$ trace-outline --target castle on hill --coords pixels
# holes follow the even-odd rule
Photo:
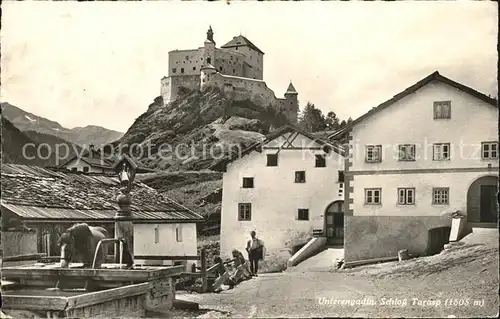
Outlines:
[[[196,49],[169,51],[169,65],[168,76],[163,77],[161,81],[161,93],[165,105],[175,99],[180,87],[204,91],[207,87],[214,86],[219,87],[228,98],[235,100],[250,100],[260,106],[272,106],[285,115],[292,124],[297,123],[298,105],[298,94],[291,82],[283,98],[277,98],[273,91],[268,87],[263,79],[263,64],[264,52],[242,35],[237,36],[227,43],[219,48],[216,47],[213,30],[209,27],[204,45]]]

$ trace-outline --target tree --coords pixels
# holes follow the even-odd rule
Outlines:
[[[325,123],[327,131],[328,130],[338,130],[339,126],[340,126],[339,121],[339,120],[337,117],[335,112],[331,111],[329,111],[325,119]]]
[[[325,130],[327,126],[325,118],[320,109],[317,109],[312,103],[308,102],[306,106],[302,112],[299,121],[299,127],[306,131],[311,133],[320,131]]]

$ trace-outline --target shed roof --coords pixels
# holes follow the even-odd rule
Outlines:
[[[12,164],[4,164],[2,168],[1,176],[2,190],[2,207],[24,219],[39,220],[112,220],[117,210],[116,197],[119,192],[119,182],[116,177],[93,174],[89,174],[62,172],[38,167]],[[131,210],[133,211],[135,220],[166,221],[186,221],[201,222],[204,218],[187,208],[171,200],[150,187],[135,180],[131,191],[132,201]]]

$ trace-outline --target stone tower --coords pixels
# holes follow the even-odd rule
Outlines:
[[[215,64],[215,42],[213,38],[214,33],[210,25],[209,28],[207,32],[207,38],[204,43],[204,54],[203,58],[204,60],[203,65],[214,64]]]
[[[291,124],[295,124],[297,123],[298,111],[299,108],[298,103],[298,93],[294,87],[291,81],[284,95],[286,100],[286,104],[284,108],[285,115],[287,116]]]
[[[217,73],[217,71],[214,66],[209,63],[205,63],[205,65],[201,68],[200,79],[200,90],[203,91],[209,84],[212,79],[213,75]]]

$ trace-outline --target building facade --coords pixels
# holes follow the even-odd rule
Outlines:
[[[222,201],[220,247],[222,256],[228,257],[233,249],[244,251],[250,232],[255,230],[258,237],[264,241],[269,256],[287,254],[294,245],[305,243],[316,232],[324,233],[330,240],[343,242],[343,218],[342,211],[344,194],[342,169],[344,164],[342,149],[290,126],[287,126],[268,135],[262,143],[257,143],[239,154],[216,163],[212,169],[224,171]]]
[[[436,228],[450,226],[451,220],[449,213],[459,210],[467,215],[467,221],[473,225],[497,225],[497,193],[499,161],[498,156],[498,108],[496,100],[449,79],[435,72],[356,120],[341,133],[348,136],[349,152],[345,167],[346,188],[345,201],[348,205],[345,211],[345,262],[393,256],[401,249],[408,249],[413,255],[426,255],[429,248],[429,232]]]
[[[227,97],[236,100],[243,100],[248,99],[261,106],[272,106],[284,114],[292,124],[297,122],[298,105],[297,92],[291,82],[283,98],[277,98],[273,90],[268,87],[263,79],[264,69],[264,53],[248,39],[241,35],[236,37],[221,47],[217,49],[212,28],[210,27],[203,47],[189,50],[177,50],[169,52],[169,66],[168,75],[161,79],[161,94],[165,105],[176,99],[180,86],[193,90],[203,90],[208,87],[213,86],[220,88],[225,93]]]

